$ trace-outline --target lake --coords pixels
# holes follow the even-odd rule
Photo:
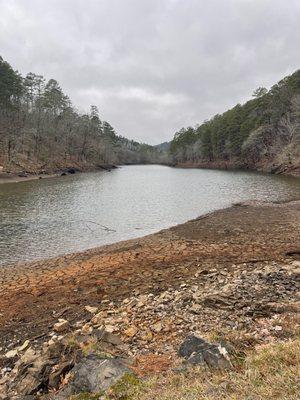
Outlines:
[[[196,217],[211,211],[228,206],[234,202],[251,199],[277,201],[300,199],[300,179],[289,177],[238,171],[228,171],[193,169],[182,169],[156,165],[140,166],[124,166],[110,172],[83,173],[54,178],[15,183],[7,183],[0,185],[0,265],[52,257],[63,254],[80,251],[102,245],[149,234]]]

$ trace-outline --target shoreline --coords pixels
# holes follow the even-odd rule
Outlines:
[[[10,174],[0,173],[0,185],[2,184],[11,183],[15,183],[26,182],[36,180],[53,178],[61,176],[58,174],[28,174],[28,176],[21,177],[17,174]]]
[[[209,213],[187,222],[149,235],[55,258],[0,268],[0,391],[9,395],[3,399],[12,398],[11,394],[36,394],[41,386],[43,391],[36,398],[56,400],[65,399],[63,390],[68,390],[68,371],[89,359],[88,355],[107,360],[123,360],[133,372],[142,377],[172,373],[182,362],[177,355],[180,344],[192,334],[202,338],[209,343],[220,343],[231,351],[230,355],[236,363],[241,354],[248,354],[269,345],[294,343],[300,332],[299,312],[300,234],[300,200],[283,203],[273,203],[248,201]],[[43,374],[45,364],[52,367]]]
[[[4,350],[13,343],[36,336],[48,334],[49,326],[55,322],[58,314],[68,306],[68,310],[63,312],[66,317],[76,320],[85,314],[84,305],[100,306],[102,301],[108,298],[118,302],[133,294],[158,293],[171,287],[175,290],[181,282],[194,274],[199,265],[217,268],[235,264],[285,261],[300,258],[300,200],[287,203],[246,202],[213,212],[179,225],[139,238],[111,244],[77,253],[68,254],[60,257],[21,264],[0,267],[0,347]]]
[[[271,168],[267,168],[263,166],[257,167],[248,167],[241,165],[237,165],[233,163],[227,162],[205,162],[203,163],[180,163],[172,165],[176,168],[193,169],[208,169],[224,171],[238,171],[259,173],[271,175],[288,176],[296,178],[300,178],[300,166],[296,167],[288,168],[280,170],[278,167],[272,170]]]
[[[0,172],[0,184],[25,182],[34,180],[54,178],[76,173],[94,172],[101,171],[106,171],[110,172],[113,169],[128,165],[149,165],[147,164],[123,164],[119,166],[109,164],[97,165],[99,166],[80,168],[76,167],[72,167],[59,170],[52,173],[28,173],[27,176],[21,176],[17,173]],[[275,175],[288,176],[294,178],[300,178],[300,171],[298,167],[291,170],[275,172],[268,169],[260,168],[247,168],[228,163],[220,163],[189,163],[167,164],[157,164],[173,168],[194,169],[205,169],[225,171],[239,171],[265,174],[270,175]],[[70,173],[70,170],[75,171]]]
[[[106,171],[110,172],[112,168],[113,170],[119,167],[111,164],[102,164],[104,165],[99,165],[92,168],[86,168],[80,169],[77,167],[72,167],[59,170],[52,173],[27,173],[23,175],[25,176],[21,176],[17,173],[0,172],[0,184],[11,183],[17,183],[30,181],[35,180],[54,178],[61,177],[68,175],[70,175],[89,172]]]

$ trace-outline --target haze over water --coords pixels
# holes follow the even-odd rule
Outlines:
[[[149,166],[125,166],[111,172],[100,172],[72,175],[57,178],[5,184],[0,185],[0,265],[53,257],[58,255],[80,251],[102,245],[145,235],[197,217],[213,210],[228,206],[234,202],[251,199],[277,201],[299,199],[300,191],[300,181],[295,178],[238,171],[227,171],[192,169],[179,169],[155,165]]]

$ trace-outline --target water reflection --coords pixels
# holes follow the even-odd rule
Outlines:
[[[233,202],[249,199],[254,199],[278,201],[296,199],[300,197],[300,180],[290,177],[267,175],[247,172],[188,169],[177,169],[160,166],[126,166],[108,173],[101,172],[73,175],[52,179],[0,185],[0,264],[50,257],[144,235],[172,225],[180,223],[210,211],[229,205]],[[109,232],[103,226],[113,228]]]

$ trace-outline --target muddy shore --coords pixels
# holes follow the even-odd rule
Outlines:
[[[104,312],[120,307],[123,301],[131,297],[147,295],[156,297],[167,291],[171,293],[182,290],[192,284],[208,284],[206,291],[213,288],[221,293],[223,285],[215,286],[215,282],[231,283],[232,274],[240,274],[240,282],[247,278],[247,272],[273,268],[272,274],[281,273],[274,285],[271,280],[266,293],[273,293],[272,301],[279,304],[296,303],[297,289],[293,286],[296,282],[295,268],[299,270],[300,248],[300,200],[283,204],[257,203],[245,203],[209,214],[188,222],[145,237],[102,247],[76,254],[20,265],[1,267],[0,272],[0,342],[1,354],[28,339],[34,344],[46,340],[54,323],[62,317],[74,324],[79,321],[88,319],[89,313],[85,310],[85,306],[93,306]],[[211,308],[208,304],[205,320],[199,320],[199,327],[204,330],[218,328],[223,311],[221,306],[210,315]],[[258,304],[265,300],[258,292],[252,302]],[[278,285],[287,285],[286,291],[276,293]],[[121,324],[117,329],[122,335],[127,327]],[[158,347],[157,340],[152,342]],[[211,275],[216,277],[209,281]],[[163,334],[165,339],[170,336]]]

